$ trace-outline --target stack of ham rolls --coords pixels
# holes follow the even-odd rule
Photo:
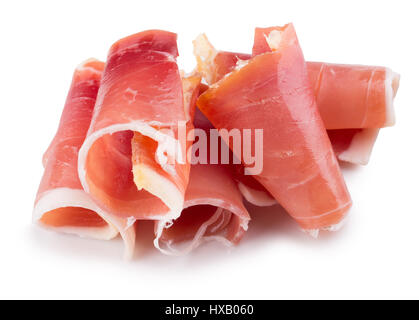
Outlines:
[[[339,229],[353,204],[339,167],[339,161],[366,165],[380,129],[395,124],[393,102],[399,85],[399,76],[388,68],[356,65],[343,65],[305,61],[293,25],[289,24],[282,27],[256,28],[252,54],[217,51],[204,34],[193,42],[198,67],[189,75],[178,69],[177,61],[178,51],[176,34],[159,30],[149,30],[121,39],[111,46],[106,63],[93,59],[86,60],[76,68],[57,132],[43,158],[44,173],[36,197],[33,215],[35,223],[52,230],[96,239],[109,240],[121,235],[125,245],[125,257],[129,259],[134,255],[136,236],[141,238],[141,228],[136,227],[140,220],[155,220],[155,247],[165,254],[178,255],[188,253],[204,242],[218,241],[228,246],[237,245],[251,225],[246,201],[257,206],[269,206],[279,203],[306,233],[316,236],[321,230],[334,231]],[[243,134],[247,130],[255,143],[257,130],[263,130],[263,143],[256,146],[263,155],[263,168],[255,173],[245,161],[214,162],[209,133],[217,130],[237,130]],[[245,148],[232,148],[228,137],[220,134],[217,139],[229,146],[231,159],[246,159]],[[195,143],[199,141],[208,147],[206,155],[199,149],[199,162],[191,160],[196,152]]]

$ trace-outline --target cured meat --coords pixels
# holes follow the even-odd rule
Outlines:
[[[315,92],[317,104],[322,113],[322,117],[329,118],[325,125],[328,130],[328,125],[332,128],[336,125],[331,123],[334,118],[326,115],[333,107],[337,110],[344,110],[344,114],[349,115],[344,120],[353,122],[346,125],[352,129],[332,129],[327,131],[337,158],[341,161],[364,165],[368,163],[379,129],[375,128],[356,127],[361,124],[358,119],[360,114],[367,114],[359,111],[360,107],[369,110],[381,110],[381,116],[384,112],[394,121],[394,112],[393,101],[396,95],[399,83],[399,75],[387,68],[374,66],[342,65],[312,62],[307,62],[308,72],[311,84]],[[237,65],[240,65],[251,58],[250,54],[221,51],[217,51],[202,33],[194,42],[194,49],[198,65],[198,71],[202,73],[208,83],[213,84],[235,69]],[[243,196],[251,203],[258,206],[267,206],[274,205],[276,201],[263,186],[250,176],[244,176],[242,168],[236,167],[235,176]],[[257,43],[260,36],[267,34],[259,31],[270,30],[269,29],[257,29],[255,40]],[[326,72],[328,81],[322,81],[322,72]],[[262,41],[258,46],[266,49],[266,41]],[[373,99],[362,99],[367,95],[381,98]],[[375,77],[376,73],[382,74],[386,72],[386,77]],[[370,74],[368,85],[364,79]],[[380,101],[384,103],[374,105],[375,101]],[[334,74],[337,78],[332,78]],[[350,105],[354,103],[359,105]]]
[[[83,190],[78,177],[77,166],[78,151],[85,138],[91,120],[92,112],[95,102],[104,63],[94,59],[90,59],[78,66],[74,73],[72,82],[61,118],[58,130],[43,158],[44,173],[37,193],[33,215],[34,221],[41,226],[58,231],[98,239],[111,239],[118,235],[118,231],[107,218],[107,213],[98,207]]]
[[[377,128],[381,128],[395,125],[395,115],[393,102],[398,89],[400,76],[388,68],[375,66],[347,65],[311,62],[307,65],[315,93],[321,116],[327,129]]]
[[[175,34],[166,31],[152,30],[133,35],[118,41],[110,49],[95,108],[92,122],[86,139],[79,153],[79,176],[84,188],[100,206],[110,211],[114,215],[121,218],[126,222],[116,227],[123,229],[138,219],[172,219],[178,217],[183,207],[184,195],[188,179],[189,167],[171,163],[168,159],[176,156],[183,151],[178,140],[178,122],[186,123],[182,89],[182,83],[176,60],[178,54]],[[154,154],[155,162],[144,156],[148,151]],[[136,151],[145,149],[141,157],[136,157]],[[136,149],[135,145],[143,146]]]
[[[331,129],[374,128],[381,128],[394,125],[395,121],[393,102],[399,83],[399,75],[388,68],[383,67],[352,65],[344,65],[312,62],[307,64],[310,78],[315,94],[320,113],[326,128]],[[253,50],[253,56],[270,51],[269,45],[265,38],[272,32],[276,32],[276,27],[271,28],[256,28]]]
[[[156,222],[156,233],[155,246],[164,253],[175,255],[185,254],[198,247],[201,243],[211,241],[218,241],[230,247],[239,243],[247,229],[250,217],[243,203],[241,194],[232,176],[228,165],[216,164],[192,164],[191,169],[190,180],[186,193],[184,207],[181,216],[168,226],[163,222]],[[209,129],[214,128],[198,109],[194,126],[206,131],[206,137],[209,137]],[[209,140],[206,145],[209,146]]]
[[[335,150],[339,150],[337,154],[339,160],[363,165],[367,164],[378,130],[367,130],[361,134],[360,128],[380,128],[394,124],[394,109],[393,102],[397,92],[399,83],[399,75],[387,68],[372,66],[345,65],[311,62],[307,62],[309,78],[316,97],[317,104],[324,122],[326,129],[351,129],[349,130],[335,130],[328,135],[334,138],[331,140]],[[247,54],[221,51],[217,51],[210,43],[205,35],[200,35],[194,42],[194,48],[198,63],[198,69],[204,76],[207,82],[211,84],[219,80],[235,69],[237,64],[250,59],[251,55]],[[258,52],[266,47],[265,35],[270,28],[265,29],[256,29],[255,44],[254,52]],[[355,132],[359,133],[350,150],[351,142]],[[348,148],[348,152],[344,154],[343,145]],[[365,121],[360,119],[365,116]],[[263,41],[259,41],[261,37]]]
[[[269,33],[267,40],[272,51],[256,56],[235,68],[232,72],[214,84],[198,98],[198,106],[216,128],[237,129],[263,129],[263,171],[255,177],[305,230],[329,229],[341,222],[350,208],[352,203],[331,145],[319,114],[310,84],[304,59],[293,26],[290,24]],[[235,154],[238,158],[243,159],[242,154]]]

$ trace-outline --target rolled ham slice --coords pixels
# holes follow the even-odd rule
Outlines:
[[[189,177],[189,165],[173,159],[186,160],[186,152],[179,139],[179,124],[185,125],[185,135],[188,125],[183,98],[181,76],[176,62],[177,52],[176,34],[158,30],[152,30],[139,33],[120,40],[113,45],[109,52],[94,111],[93,118],[85,141],[79,152],[79,177],[84,188],[101,208],[111,213],[116,220],[115,227],[123,234],[138,219],[164,220],[169,221],[178,217],[183,209],[184,196]]]
[[[378,115],[386,113],[386,118],[393,119],[393,121],[381,122],[382,127],[394,122],[394,100],[399,86],[399,75],[388,68],[372,66],[346,65],[312,62],[307,62],[308,73],[316,98],[317,104],[324,117],[331,118],[325,124],[334,150],[337,157],[341,161],[362,165],[368,164],[373,147],[379,132],[379,128],[372,128],[356,127],[361,125],[359,119],[360,107],[369,110],[379,110]],[[218,81],[245,61],[251,58],[250,54],[221,51],[215,49],[203,33],[194,42],[194,49],[198,64],[198,71],[202,73],[207,83],[211,84]],[[245,199],[256,206],[270,206],[277,203],[265,188],[251,176],[244,176],[242,168],[236,167],[234,176]],[[331,123],[332,117],[326,116],[333,106],[336,110],[332,112],[337,114],[337,110],[343,110],[348,116],[346,125],[351,129],[331,129],[337,124]],[[257,43],[261,35],[265,36],[268,29],[257,29],[255,38]],[[373,74],[386,72],[386,77],[377,77]],[[266,41],[261,41],[258,46],[266,49]],[[324,83],[322,75],[326,71],[328,81]],[[367,95],[381,98],[373,99],[363,99]],[[366,83],[365,77],[370,74],[369,87]],[[255,46],[255,52],[262,50]],[[362,115],[368,111],[361,111]]]
[[[341,222],[350,208],[352,203],[315,102],[304,59],[293,26],[290,24],[271,32],[267,38],[270,44],[271,51],[258,55],[238,66],[230,73],[214,84],[199,97],[197,104],[200,109],[217,129],[263,129],[263,171],[255,177],[305,230],[332,229]],[[242,154],[236,154],[242,160]]]
[[[108,214],[98,207],[84,191],[78,177],[77,166],[78,151],[84,140],[89,127],[103,69],[104,63],[94,59],[90,59],[79,65],[75,71],[57,132],[43,158],[44,172],[37,194],[33,214],[33,218],[36,223],[46,228],[61,232],[79,235],[79,236],[106,240],[111,239],[118,235],[118,231],[107,218]]]
[[[186,193],[184,207],[181,216],[169,225],[165,225],[162,221],[156,223],[156,234],[155,245],[162,253],[173,255],[180,255],[187,254],[204,242],[217,241],[229,247],[237,245],[247,229],[250,217],[243,203],[242,196],[232,176],[230,166],[221,164],[192,164],[191,169],[190,180]],[[206,137],[209,137],[209,130],[214,128],[198,109],[194,124],[196,128],[206,131]]]
[[[377,128],[395,125],[395,117],[393,103],[399,84],[399,75],[388,68],[371,66],[332,64],[320,62],[311,62],[307,64],[308,72],[315,94],[318,107],[323,121],[327,129]],[[268,35],[277,31],[275,27],[271,28],[256,28],[252,55],[255,56],[270,51],[275,41],[280,41],[280,34],[276,40],[272,36],[270,44]]]

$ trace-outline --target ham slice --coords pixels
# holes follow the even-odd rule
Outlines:
[[[330,230],[341,223],[352,203],[327,134],[319,114],[310,84],[304,59],[293,26],[289,24],[270,33],[268,37],[273,51],[256,56],[235,68],[232,72],[214,84],[198,98],[197,105],[216,128],[237,129],[263,129],[263,150],[264,162],[263,171],[255,177],[305,230],[310,231],[322,229]],[[243,159],[242,154],[235,154],[238,158]]]
[[[307,67],[310,80],[325,127],[329,130],[335,129],[329,135],[337,156],[339,160],[363,165],[367,164],[378,133],[377,129],[394,124],[394,101],[399,85],[399,75],[388,68],[372,66],[346,65],[312,62],[307,62]],[[204,35],[200,35],[194,42],[194,48],[199,70],[209,84],[216,82],[235,69],[237,65],[251,58],[250,54],[219,51],[215,49]],[[261,29],[256,29],[254,52],[256,53],[267,47],[265,37],[271,28]]]
[[[394,123],[394,106],[393,101],[397,93],[399,82],[399,75],[388,68],[372,66],[345,65],[311,62],[307,62],[309,78],[315,94],[317,103],[323,118],[329,119],[325,124],[331,142],[336,155],[340,161],[363,165],[367,165],[380,128],[366,128],[366,124],[374,122],[369,120],[363,124],[359,121],[359,114],[367,114],[365,110],[378,110],[381,120],[375,121],[376,126],[386,126]],[[194,49],[198,65],[198,71],[202,73],[207,83],[213,84],[235,69],[239,65],[252,58],[250,54],[221,51],[217,51],[208,40],[206,36],[202,34],[194,42]],[[270,206],[277,203],[265,188],[252,177],[243,175],[243,168],[235,167],[235,177],[242,193],[246,200],[257,206]],[[331,109],[344,110],[346,123],[342,126],[350,129],[332,129],[340,124],[332,123],[333,117],[327,116],[328,112],[337,113]],[[265,37],[270,27],[266,29],[256,29],[255,44],[255,52],[266,49],[266,41],[259,41],[261,36]],[[366,96],[376,97],[376,99],[365,99]],[[377,77],[376,74],[385,74],[385,77]],[[359,124],[365,126],[358,128]]]
[[[187,121],[183,98],[181,76],[176,62],[177,52],[176,34],[158,30],[152,30],[139,33],[120,40],[113,45],[109,52],[96,103],[93,118],[85,141],[79,152],[79,177],[84,188],[100,207],[110,212],[115,219],[115,226],[123,235],[137,219],[163,220],[169,221],[178,217],[183,209],[184,196],[189,177],[189,164],[171,161],[177,157],[186,161],[186,152],[179,141],[179,123],[184,124],[186,135]]]
[[[58,130],[43,158],[44,173],[37,193],[33,215],[34,221],[43,227],[61,232],[98,239],[111,239],[118,235],[118,231],[107,218],[108,214],[98,207],[84,191],[78,177],[77,166],[78,151],[84,140],[90,123],[102,72],[105,64],[93,58],[79,65],[75,71],[62,115]]]
[[[379,128],[391,126],[395,125],[394,99],[396,95],[399,85],[400,76],[389,68],[376,66],[349,65],[312,62],[308,64],[310,80],[313,86],[320,113],[327,129]]]
[[[186,192],[184,207],[181,216],[168,226],[161,221],[156,223],[156,233],[155,246],[163,253],[174,255],[186,254],[205,242],[217,240],[228,247],[238,244],[248,227],[250,217],[243,203],[242,196],[232,176],[229,165],[215,164],[192,164],[191,169],[190,180]],[[209,136],[209,130],[213,128],[211,124],[198,109],[194,123],[196,127],[205,131],[207,139]]]
[[[381,128],[394,125],[395,121],[393,102],[399,83],[399,75],[388,68],[371,66],[329,64],[320,62],[311,62],[307,64],[308,72],[315,94],[320,113],[326,128],[331,129],[374,128]],[[253,50],[253,56],[269,52],[281,36],[276,27],[270,28],[256,28]],[[274,34],[270,39],[268,34]]]

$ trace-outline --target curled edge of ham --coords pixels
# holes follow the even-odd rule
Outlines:
[[[360,165],[368,165],[370,158],[374,145],[379,133],[380,129],[370,128],[372,129],[363,129],[353,135],[350,144],[347,149],[341,152],[335,152],[337,157],[340,161]]]
[[[68,188],[57,188],[43,193],[33,209],[33,222],[47,229],[69,234],[77,235],[83,238],[91,238],[101,240],[110,240],[116,237],[119,233],[115,227],[110,223],[108,222],[105,227],[78,227],[64,226],[60,227],[52,226],[42,222],[42,219],[45,214],[54,210],[67,207],[77,207],[90,210],[96,213],[106,221],[104,217],[106,215],[90,198],[83,190]]]
[[[37,200],[33,210],[33,222],[41,227],[59,232],[70,234],[77,235],[83,238],[91,238],[101,240],[110,240],[116,237],[119,232],[113,223],[115,222],[109,214],[97,206],[83,189],[61,187],[48,190],[37,196]],[[80,208],[90,210],[94,212],[103,219],[107,224],[103,227],[57,226],[51,226],[41,220],[46,213],[66,207]],[[133,253],[135,238],[135,230],[129,227],[124,233],[123,237],[125,245],[124,256],[125,259],[130,259]],[[99,63],[101,61],[91,58],[79,64],[76,69],[77,72],[89,71],[97,74],[102,72],[95,69],[92,65]],[[48,162],[51,150],[51,145],[45,153],[42,161],[45,168]],[[78,174],[76,169],[75,175]]]
[[[205,234],[209,227],[216,229],[225,224],[225,222],[229,223],[233,215],[242,216],[244,211],[244,210],[225,201],[209,197],[209,198],[194,199],[189,201],[185,201],[184,210],[194,206],[207,205],[217,208],[212,216],[201,225],[192,239],[180,242],[178,244],[171,241],[163,241],[161,240],[163,232],[165,228],[170,228],[173,224],[168,224],[163,221],[156,222],[156,227],[154,245],[159,251],[167,255],[179,256],[186,255],[204,243],[215,241],[220,243],[226,247],[231,248],[240,241],[245,231],[247,231],[250,219],[240,219],[240,223],[238,232],[235,235],[233,239],[229,239],[224,233],[225,230],[221,229],[217,234],[206,236]]]
[[[400,80],[400,75],[389,68],[386,68],[385,93],[386,91],[386,107],[387,111],[386,113],[387,119],[386,126],[391,126],[395,125],[396,121],[395,111],[394,104],[394,100],[397,94],[399,88]]]
[[[137,121],[126,124],[113,125],[97,131],[88,137],[79,152],[79,168],[78,166],[80,180],[84,189],[88,192],[89,188],[86,178],[86,172],[85,165],[89,149],[97,139],[104,135],[127,130],[138,132],[155,140],[160,144],[175,144],[175,146],[180,148],[178,141],[169,135],[164,134],[152,127],[153,123],[148,123]],[[175,185],[168,179],[163,176],[156,173],[152,170],[147,170],[147,168],[141,168],[142,174],[147,175],[147,180],[153,182],[152,185],[143,184],[142,188],[159,198],[170,208],[169,212],[163,213],[161,217],[157,215],[153,216],[153,220],[173,220],[179,216],[182,208],[179,204],[184,202],[184,198]],[[120,233],[125,243],[125,251],[124,258],[128,260],[132,258],[134,254],[135,242],[135,224],[136,220],[134,217],[130,218],[123,218],[107,213],[103,214],[104,219],[111,222]],[[137,174],[134,180],[138,189],[140,181]],[[163,192],[157,187],[164,184]],[[138,168],[133,167],[134,172],[138,172]]]

